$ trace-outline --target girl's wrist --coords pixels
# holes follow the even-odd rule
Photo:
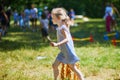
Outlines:
[[[60,43],[57,43],[57,46],[60,46]]]

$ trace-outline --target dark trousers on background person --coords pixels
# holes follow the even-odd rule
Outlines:
[[[111,26],[112,18],[109,14],[106,18],[106,30],[107,32],[111,32]]]

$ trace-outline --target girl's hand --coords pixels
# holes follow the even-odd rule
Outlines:
[[[49,44],[54,47],[60,46],[57,44],[59,43],[52,42]]]

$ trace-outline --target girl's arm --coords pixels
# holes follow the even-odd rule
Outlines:
[[[68,42],[67,32],[63,29],[61,31],[64,37],[65,38],[61,41],[57,43],[53,42],[51,42],[51,45],[55,47],[58,46],[59,46],[67,42]]]

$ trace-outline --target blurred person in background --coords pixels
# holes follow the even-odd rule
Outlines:
[[[120,14],[118,10],[114,5],[115,4],[111,3],[112,11],[112,22],[111,29],[112,31],[116,31],[117,29],[117,17],[120,17]]]
[[[9,20],[4,9],[4,6],[2,5],[0,5],[0,20],[1,26],[2,32],[1,30],[2,36],[6,35],[7,31],[7,24]]]
[[[34,4],[31,5],[30,16],[30,20],[32,24],[32,31],[35,32],[37,28],[37,17],[38,19],[37,11],[38,13],[37,7],[36,9]]]
[[[112,8],[110,4],[111,3],[107,3],[105,9],[105,13],[104,17],[106,24],[106,32],[111,32],[111,28],[112,16]]]
[[[72,20],[73,25],[74,25],[75,13],[74,9],[70,9],[69,14],[68,12],[71,22]]]

